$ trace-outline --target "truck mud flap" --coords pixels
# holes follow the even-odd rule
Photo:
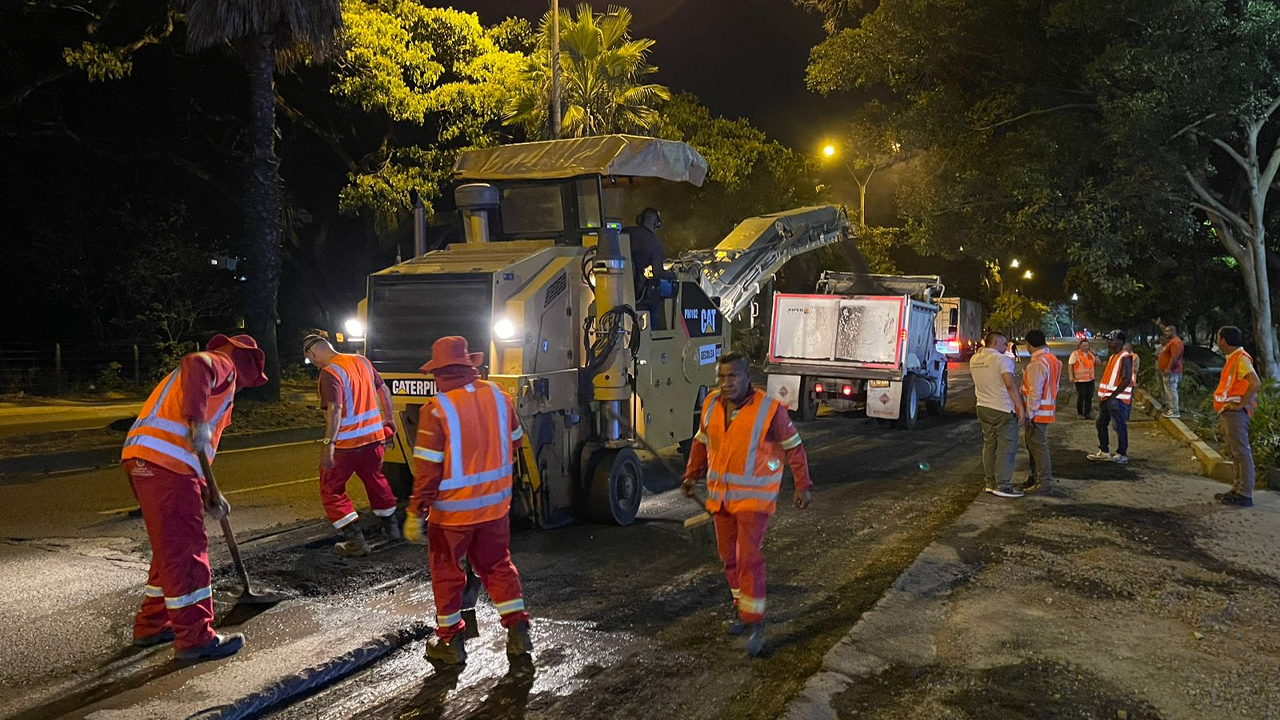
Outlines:
[[[898,419],[900,412],[901,396],[903,389],[903,383],[899,381],[882,381],[868,380],[866,390],[866,410],[869,417],[892,420]]]

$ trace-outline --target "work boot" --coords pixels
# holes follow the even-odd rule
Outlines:
[[[1253,503],[1252,499],[1232,491],[1223,495],[1219,500],[1221,504],[1226,505],[1244,507],[1251,507]]]
[[[461,665],[465,663],[467,655],[465,648],[465,639],[461,633],[447,641],[437,637],[432,637],[428,642],[425,656],[428,661],[445,665]]]
[[[529,630],[529,623],[525,621],[517,624],[507,629],[507,642],[506,651],[508,655],[512,657],[529,655],[533,651],[533,646]]]
[[[403,540],[403,534],[400,525],[397,521],[397,517],[394,512],[392,515],[382,518],[382,526],[384,534],[389,542],[398,542]]]
[[[745,626],[747,639],[746,640],[746,650],[748,657],[758,657],[764,647],[763,622],[759,622],[749,624]]]
[[[739,636],[743,633],[745,626],[739,616],[736,605],[731,610],[731,615],[724,623],[725,630],[730,635],[735,637]]]
[[[175,638],[175,632],[170,628],[166,628],[156,633],[143,637],[134,636],[133,645],[139,647],[151,647],[165,643],[172,642]]]
[[[342,528],[344,540],[335,544],[335,551],[340,555],[346,557],[357,557],[369,554],[370,548],[361,531],[354,521]]]
[[[205,645],[176,651],[175,655],[178,660],[189,661],[199,661],[226,657],[236,653],[244,646],[244,637],[241,633],[225,635],[218,634]]]

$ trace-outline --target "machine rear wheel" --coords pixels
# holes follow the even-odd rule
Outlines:
[[[589,461],[589,480],[587,506],[591,520],[624,526],[631,524],[637,515],[642,495],[643,471],[635,452],[629,448],[597,450]]]

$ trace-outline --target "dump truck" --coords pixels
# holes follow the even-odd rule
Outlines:
[[[948,382],[946,358],[937,349],[934,320],[940,308],[933,301],[946,290],[937,276],[889,276],[826,271],[821,274],[815,294],[777,293],[774,298],[766,372],[769,393],[802,419],[813,419],[822,403],[843,412],[864,404],[868,416],[903,429],[915,429],[921,401],[931,415],[945,412]]]
[[[366,332],[365,353],[387,382],[402,421],[393,447],[385,456],[387,473],[399,495],[411,485],[410,461],[420,407],[436,392],[432,378],[419,372],[433,340],[455,334],[486,355],[481,374],[513,395],[526,440],[515,472],[512,515],[544,528],[583,519],[625,525],[635,519],[646,480],[636,447],[689,447],[704,397],[716,382],[716,360],[730,346],[731,324],[783,264],[796,255],[848,238],[851,230],[844,210],[833,206],[800,208],[745,220],[713,248],[685,253],[670,263],[671,278],[648,278],[639,289],[633,279],[629,236],[621,222],[654,202],[651,193],[662,183],[702,184],[708,168],[705,159],[685,143],[633,136],[616,135],[508,145],[462,152],[454,167],[455,195],[464,240],[430,252],[420,247],[411,259],[371,275],[360,313]]]
[[[935,298],[939,308],[935,323],[935,331],[939,353],[949,356],[954,356],[967,361],[982,345],[982,305],[976,301],[957,297]]]

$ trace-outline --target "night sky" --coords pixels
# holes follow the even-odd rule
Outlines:
[[[636,0],[622,2],[591,2],[596,11],[603,11],[611,4],[623,4],[633,12],[633,36],[655,39],[650,61],[659,68],[656,80],[677,92],[692,92],[714,112],[729,117],[745,117],[773,138],[805,153],[821,145],[822,137],[839,129],[850,104],[845,98],[823,98],[805,89],[805,71],[810,49],[824,38],[820,16],[801,11],[788,0]],[[536,23],[549,8],[549,0],[472,0],[431,3],[476,12],[484,24],[491,24],[514,14]],[[568,12],[578,5],[573,0],[561,0],[561,12]]]

